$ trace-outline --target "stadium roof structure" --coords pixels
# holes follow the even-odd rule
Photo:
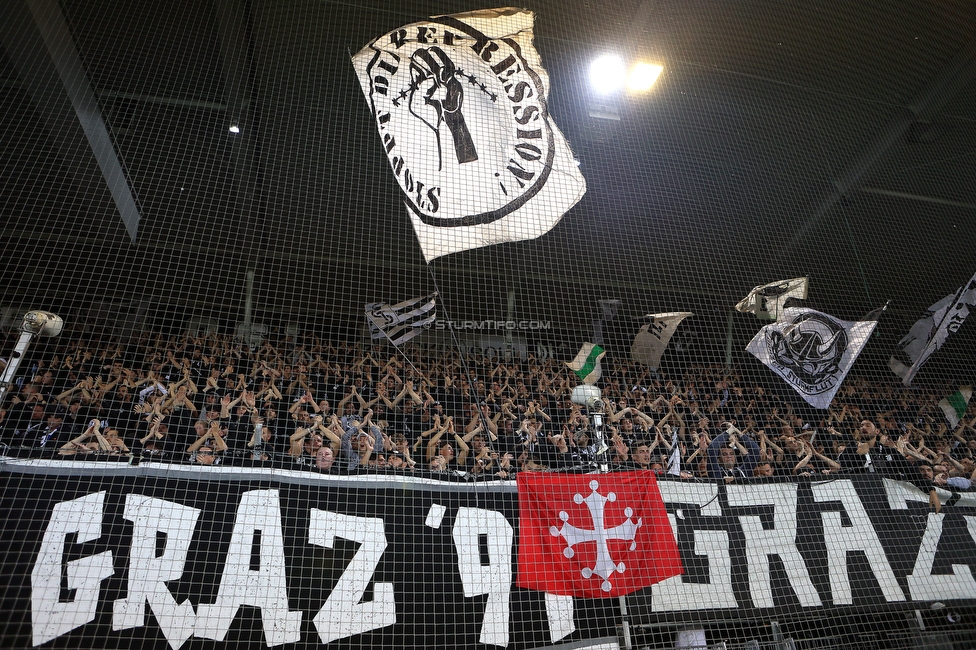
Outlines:
[[[513,290],[520,313],[571,325],[590,322],[589,305],[601,298],[623,298],[624,315],[735,305],[753,286],[781,278],[810,276],[812,302],[851,318],[892,299],[892,311],[905,323],[976,272],[976,5],[966,0],[781,3],[768,0],[733,2],[646,0],[533,1],[536,46],[551,77],[550,111],[572,146],[588,185],[587,193],[551,232],[537,240],[467,251],[425,264],[349,57],[374,37],[428,16],[484,8],[460,2],[290,0],[11,0],[0,9],[0,197],[2,305],[72,309],[93,302],[167,305],[177,313],[240,319],[250,270],[255,310],[322,322],[361,318],[363,302],[421,296],[438,285],[455,318],[486,318],[505,310]],[[650,93],[600,98],[589,86],[589,63],[605,51],[665,66]]]

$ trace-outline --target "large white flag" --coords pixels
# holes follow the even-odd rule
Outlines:
[[[532,43],[534,14],[530,11],[506,8],[435,17],[397,29],[373,40],[351,59],[370,108],[426,260],[451,253],[493,244],[536,238],[549,231],[585,193],[585,181],[569,146],[548,112],[549,78]]]
[[[968,316],[970,306],[976,306],[976,274],[968,284],[929,307],[923,316],[913,325],[908,334],[899,341],[893,354],[889,360],[889,369],[902,378],[904,386],[910,385],[914,377],[931,355],[938,351],[952,333],[956,332]]]
[[[867,342],[877,324],[877,320],[849,322],[808,308],[786,308],[776,322],[762,328],[752,340],[746,349],[787,382],[812,406],[823,409],[828,407],[844,378]]]
[[[784,308],[786,301],[790,298],[806,299],[808,290],[808,278],[803,277],[774,282],[753,288],[749,295],[735,306],[738,311],[746,313],[754,313],[757,318],[771,319],[776,320]]]
[[[672,312],[667,313],[647,315],[653,321],[642,326],[634,339],[631,350],[631,358],[635,361],[642,363],[657,371],[662,355],[679,324],[687,317],[693,315],[691,312]]]
[[[373,340],[389,339],[395,346],[406,342],[422,333],[432,325],[436,318],[436,302],[437,292],[424,297],[408,300],[393,305],[383,302],[365,304],[365,312],[370,326],[371,336]]]

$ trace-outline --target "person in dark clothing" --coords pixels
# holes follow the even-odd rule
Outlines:
[[[47,420],[46,425],[31,442],[34,449],[51,451],[56,449],[67,441],[66,432],[63,426],[63,416],[61,413],[52,411]]]
[[[729,423],[726,431],[715,438],[707,448],[708,466],[708,473],[711,478],[723,478],[727,482],[731,482],[737,478],[751,478],[760,455],[760,449],[757,443],[734,427],[734,423]]]
[[[843,471],[864,471],[873,472],[877,471],[872,453],[877,443],[877,430],[874,424],[867,420],[862,420],[860,428],[861,437],[858,442],[852,437],[842,438],[845,448],[838,457],[838,461]]]
[[[845,449],[839,454],[837,461],[841,466],[841,471],[849,472],[858,471],[875,471],[871,451],[876,441],[874,439],[857,441],[852,437],[845,437],[840,440]]]
[[[887,435],[881,434],[874,463],[878,471],[888,477],[897,480],[907,481],[917,485],[922,477],[916,464],[912,463],[899,449],[896,441],[890,439]]]

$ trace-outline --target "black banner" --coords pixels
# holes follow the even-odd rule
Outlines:
[[[555,597],[514,587],[518,537],[518,499],[512,483],[459,484],[406,476],[334,476],[288,470],[12,460],[2,466],[3,611],[0,638],[12,646],[206,648],[246,644],[258,647],[334,645],[380,647],[485,646],[525,648],[612,635],[620,616],[618,601]],[[943,494],[944,507],[938,514],[928,505],[928,495],[910,485],[864,474],[825,481],[721,483],[660,480],[659,485],[675,530],[686,573],[628,597],[630,623],[701,621],[713,617],[784,616],[820,608],[825,616],[864,609],[918,607],[918,601],[976,600],[976,494]]]

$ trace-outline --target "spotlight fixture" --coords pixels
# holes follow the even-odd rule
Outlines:
[[[618,55],[606,54],[599,57],[592,62],[589,73],[591,85],[600,94],[608,94],[620,90],[624,85],[627,77],[624,62]]]
[[[632,92],[647,92],[654,84],[663,70],[663,66],[659,65],[642,62],[638,62],[632,68],[628,76],[627,83],[627,89]]]

